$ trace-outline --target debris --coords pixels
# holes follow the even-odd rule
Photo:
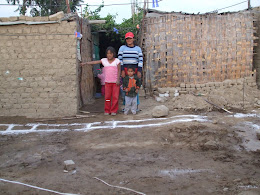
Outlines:
[[[78,111],[81,113],[89,114],[91,112],[85,111]]]
[[[1,181],[9,183],[17,184],[25,186],[36,189],[44,191],[52,192],[53,193],[63,195],[76,195],[78,194],[64,193],[63,193],[47,189],[31,185],[15,181],[14,181],[3,179],[0,178],[0,182]]]
[[[96,179],[111,187],[122,189],[130,191],[138,194],[145,195],[147,194],[140,192],[133,190],[129,188],[118,186],[111,185],[104,181],[96,177],[93,178]]]
[[[167,99],[166,97],[159,97],[155,96],[156,101],[159,102],[163,103],[168,100]]]
[[[203,100],[215,107],[219,109],[221,109],[231,114],[233,113],[229,111],[228,110],[217,105],[211,102],[206,99],[203,98]],[[194,96],[198,96],[192,92],[191,92]]]
[[[179,93],[177,89],[174,94],[174,98],[175,97],[179,96]]]
[[[223,191],[226,192],[228,191],[228,188],[224,188]]]
[[[211,150],[209,149],[213,150],[218,149],[218,143],[215,141],[211,140],[209,141],[204,144],[204,148],[207,149],[208,149]]]
[[[67,160],[65,161],[64,162],[64,170],[70,171],[75,169],[75,167],[76,169],[75,164],[73,160]]]
[[[154,109],[152,111],[152,116],[155,117],[160,117],[167,116],[169,113],[169,107],[168,109],[165,105],[162,105],[154,107]]]

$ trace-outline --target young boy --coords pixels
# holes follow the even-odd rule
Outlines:
[[[136,115],[137,105],[137,94],[139,89],[141,85],[140,79],[134,74],[135,72],[135,68],[131,67],[128,67],[127,72],[128,75],[124,77],[123,84],[123,89],[126,93],[125,100],[125,105],[124,114],[127,115],[129,111],[130,109],[132,113],[132,114]]]

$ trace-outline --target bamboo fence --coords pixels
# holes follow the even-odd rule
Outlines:
[[[254,37],[253,17],[251,12],[246,12],[228,13],[222,14],[188,15],[176,13],[167,13],[154,17],[145,17],[143,33],[143,49],[145,57],[145,86],[151,89],[158,87],[177,87],[180,83],[197,84],[201,84],[209,82],[221,82],[227,79],[234,79],[243,78],[250,75],[252,72]]]

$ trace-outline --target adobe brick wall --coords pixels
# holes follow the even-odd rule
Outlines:
[[[77,29],[77,21],[61,21],[60,23],[46,24],[38,24],[28,25],[24,24],[14,25],[0,26],[0,108],[0,116],[23,116],[37,118],[45,118],[73,115],[77,113],[79,104],[78,97],[79,96],[78,89],[79,82],[78,79],[78,64],[76,54],[76,40],[74,33]],[[53,17],[33,18],[22,16],[20,20],[25,20],[44,21],[58,19]],[[10,17],[10,21],[8,18],[0,18],[2,22],[19,20],[18,17]]]
[[[255,26],[256,30],[255,35],[257,38],[254,42],[255,42],[254,52],[253,63],[254,68],[256,71],[256,80],[258,88],[259,90],[260,88],[260,7],[257,7],[253,9],[255,18],[256,18]]]

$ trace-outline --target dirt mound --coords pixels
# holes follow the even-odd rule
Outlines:
[[[233,109],[240,109],[254,107],[260,107],[260,91],[255,87],[246,86],[243,91],[243,86],[235,85],[228,87],[223,87],[213,90],[206,94],[183,94],[168,101],[167,104],[170,110],[179,109],[187,110],[210,111],[215,107],[207,102],[210,102],[222,108]]]

